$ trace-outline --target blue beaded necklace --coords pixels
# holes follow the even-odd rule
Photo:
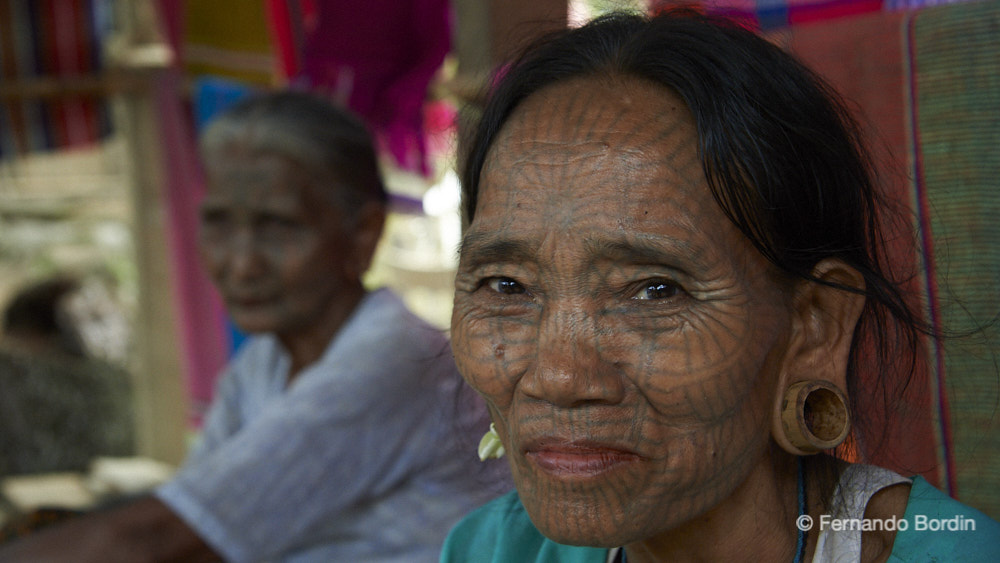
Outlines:
[[[797,456],[797,469],[798,477],[797,482],[798,509],[799,517],[796,522],[802,521],[802,517],[807,514],[806,501],[806,493],[804,464],[802,456]],[[804,526],[797,526],[798,530],[796,549],[796,554],[793,563],[802,563],[805,555],[806,533]]]

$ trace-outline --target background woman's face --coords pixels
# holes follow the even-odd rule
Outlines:
[[[342,215],[333,203],[330,196],[319,192],[298,165],[280,156],[233,150],[207,162],[207,191],[200,210],[199,248],[202,262],[224,300],[229,314],[242,330],[250,332],[274,332],[280,335],[304,332],[321,323],[343,294],[346,285],[357,280],[349,268],[354,249]]]
[[[610,546],[645,539],[689,520],[724,501],[765,458],[774,388],[792,317],[790,301],[769,265],[726,218],[709,193],[697,154],[696,128],[686,106],[673,92],[641,81],[580,79],[544,89],[522,103],[496,139],[482,172],[478,208],[463,243],[452,322],[455,357],[465,378],[486,398],[506,448],[520,497],[537,527],[558,542]]]

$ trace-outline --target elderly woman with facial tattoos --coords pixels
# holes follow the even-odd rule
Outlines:
[[[494,426],[484,449],[506,452],[518,491],[476,510],[451,532],[442,561],[851,561],[1000,560],[1000,524],[935,490],[925,480],[838,459],[838,447],[849,433],[858,367],[863,362],[893,374],[901,358],[880,353],[887,325],[915,338],[922,327],[880,261],[879,198],[857,130],[838,99],[820,79],[778,48],[737,25],[685,12],[651,18],[618,14],[554,36],[528,50],[506,73],[491,95],[473,139],[463,177],[466,227],[456,284],[452,344],[460,372],[488,402]],[[917,516],[974,520],[974,532],[916,531]],[[832,520],[905,523],[834,531]]]

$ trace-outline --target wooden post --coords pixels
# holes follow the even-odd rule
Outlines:
[[[133,229],[139,289],[139,303],[135,325],[137,351],[132,369],[134,373],[137,447],[139,453],[171,464],[179,464],[186,454],[187,418],[188,407],[178,326],[167,239],[166,181],[160,128],[155,92],[171,82],[166,79],[167,69],[162,65],[152,65],[131,71],[143,78],[141,88],[130,88],[113,96],[116,122],[126,141],[130,190],[132,195]],[[155,33],[151,7],[147,2],[128,2],[119,4],[127,38],[138,45],[148,44]]]
[[[177,337],[177,323],[166,242],[166,214],[163,204],[164,178],[154,98],[148,93],[123,96],[118,102],[116,123],[126,139],[133,213],[133,232],[139,288],[138,312],[134,324],[137,347],[134,366],[137,450],[140,454],[174,464],[179,463],[185,455],[185,446],[187,401],[184,389],[180,348]]]

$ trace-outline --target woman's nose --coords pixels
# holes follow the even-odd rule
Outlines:
[[[587,403],[616,404],[624,398],[625,390],[624,376],[611,358],[607,357],[603,343],[609,335],[602,335],[595,316],[582,307],[553,307],[544,311],[538,329],[536,360],[520,382],[521,390],[528,395],[562,407],[572,407]]]
[[[228,269],[231,275],[237,278],[245,278],[257,276],[263,268],[263,257],[258,239],[252,229],[244,228],[236,230],[229,243],[229,250],[227,254]]]

